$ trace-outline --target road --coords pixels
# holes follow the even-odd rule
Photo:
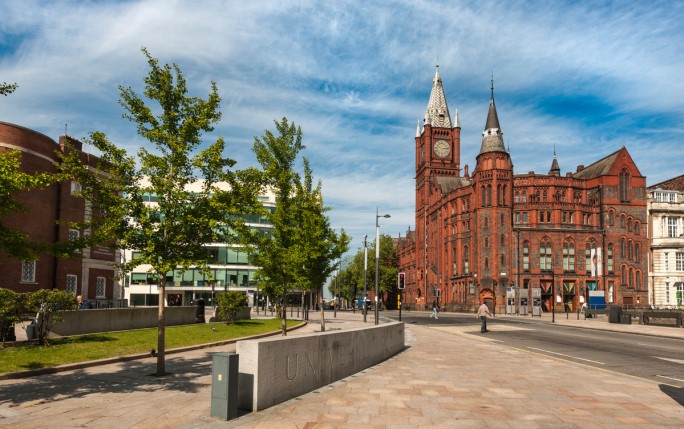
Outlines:
[[[472,315],[441,313],[438,320],[429,318],[429,312],[403,312],[401,320],[408,325],[412,324],[429,325],[439,329],[462,333],[467,335],[482,336],[490,341],[495,341],[505,346],[597,368],[646,379],[684,389],[684,341],[679,339],[579,328],[541,323],[537,319],[522,317],[509,318],[499,317],[488,320],[489,333],[483,334],[479,332],[480,321]],[[398,313],[387,312],[386,316],[398,319]]]

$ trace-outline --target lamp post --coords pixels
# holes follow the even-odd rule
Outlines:
[[[367,235],[364,235],[364,291],[363,308],[363,320],[366,324],[367,312],[367,261],[368,257],[367,244]]]
[[[337,296],[339,288],[339,286],[340,266],[338,266],[337,273],[337,275],[335,279],[335,287],[334,306],[334,316],[336,319],[337,307]]]
[[[379,216],[377,206],[376,209],[376,242],[375,275],[375,324],[378,325],[379,323],[379,308],[378,310],[379,302],[379,266],[380,244],[380,237],[379,218],[382,217],[387,218],[392,217],[388,214],[380,215]]]

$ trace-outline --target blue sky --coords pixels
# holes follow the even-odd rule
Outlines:
[[[16,82],[20,86],[15,94],[0,99],[0,120],[32,128],[57,140],[68,123],[68,134],[80,138],[95,130],[106,132],[112,141],[134,154],[144,142],[135,134],[135,126],[122,118],[117,84],[141,90],[147,66],[140,48],[144,46],[163,63],[177,63],[185,73],[193,96],[207,96],[210,81],[216,81],[222,98],[222,120],[207,141],[223,135],[229,144],[226,155],[238,161],[237,168],[256,165],[251,149],[254,137],[274,128],[273,121],[286,117],[302,127],[307,155],[317,178],[321,180],[334,228],[344,228],[353,238],[352,251],[363,245],[363,234],[374,235],[376,207],[393,217],[381,220],[382,232],[397,236],[414,223],[414,139],[417,121],[424,116],[437,61],[452,117],[458,108],[462,129],[461,163],[473,169],[489,104],[490,78],[494,75],[496,103],[506,145],[510,147],[516,173],[549,172],[555,146],[563,175],[626,146],[650,185],[683,174],[684,136],[684,2],[666,1],[355,1],[174,1],[170,0],[88,1],[60,1],[4,0],[0,25],[0,82]]]

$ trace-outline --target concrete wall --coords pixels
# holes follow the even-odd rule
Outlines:
[[[99,309],[72,311],[65,312],[63,316],[64,321],[55,325],[51,334],[62,336],[126,330],[156,327],[158,323],[158,307],[139,308],[105,309]],[[165,314],[166,326],[189,324],[195,323],[195,307],[187,306],[185,307],[167,307]]]
[[[239,374],[238,407],[245,410],[258,411],[303,394],[351,375],[380,362],[404,349],[404,324],[395,322],[359,329],[310,334],[291,337],[281,337],[239,341],[236,346],[239,357]]]

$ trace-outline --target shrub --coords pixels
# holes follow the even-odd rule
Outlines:
[[[28,294],[26,306],[28,311],[35,312],[37,316],[37,323],[36,332],[39,343],[48,345],[47,338],[55,324],[59,323],[63,320],[62,313],[67,310],[77,310],[77,302],[74,294],[63,291],[48,289],[42,289]]]
[[[237,312],[248,305],[247,297],[244,293],[235,291],[227,291],[218,293],[215,298],[217,307],[216,310],[216,319],[220,321],[226,321],[227,324],[233,324]]]

